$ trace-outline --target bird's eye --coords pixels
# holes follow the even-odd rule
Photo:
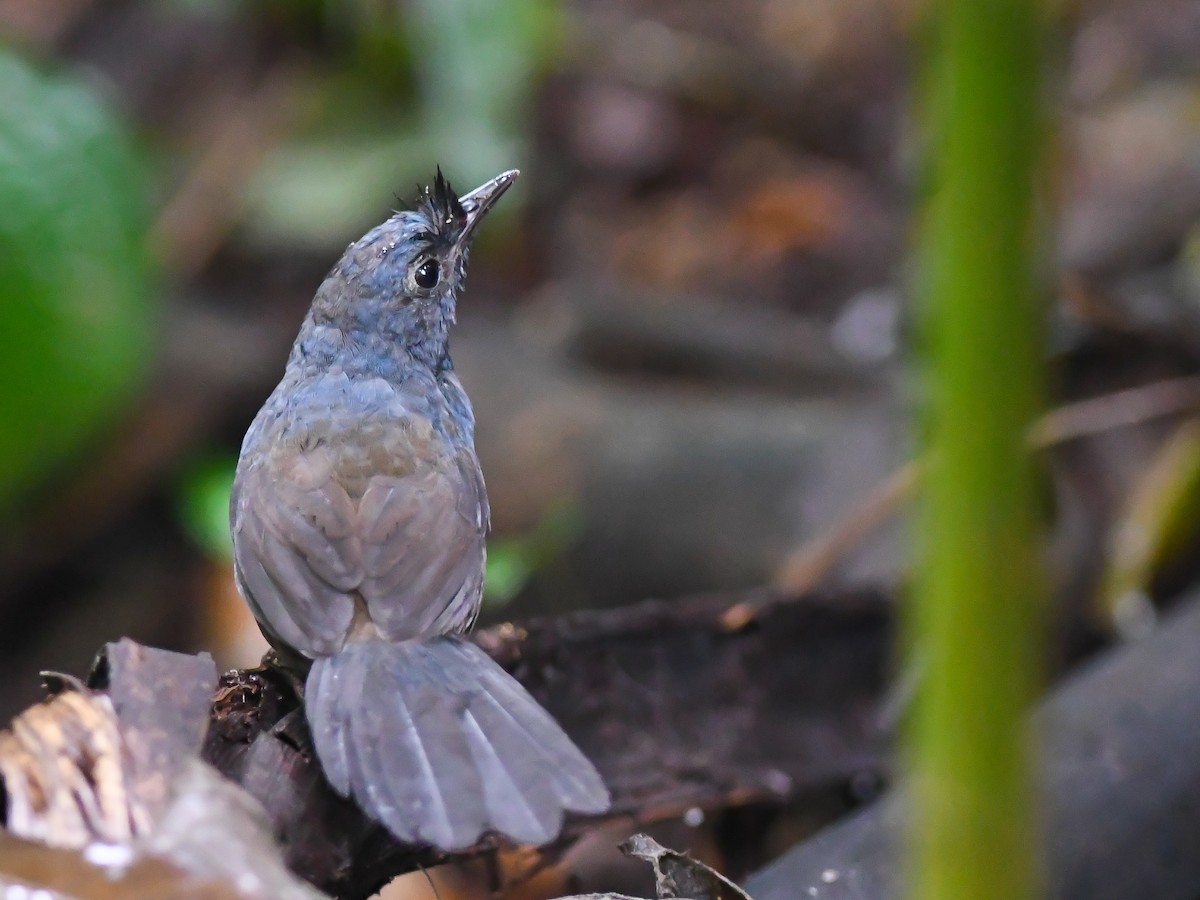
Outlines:
[[[434,287],[438,284],[440,277],[440,267],[436,260],[429,259],[421,263],[416,269],[414,278],[417,285],[423,289],[430,289]]]

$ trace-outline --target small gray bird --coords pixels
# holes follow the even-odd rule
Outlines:
[[[303,698],[318,757],[330,784],[403,841],[426,843],[448,850],[468,846],[491,830],[521,842],[544,843],[558,836],[565,810],[596,814],[608,808],[609,795],[597,771],[544,709],[484,652],[460,636],[474,623],[481,600],[489,509],[476,452],[472,406],[451,364],[447,341],[474,229],[519,173],[507,171],[459,199],[439,172],[413,209],[399,212],[351,245],[320,286],[288,359],[284,376],[253,422],[242,446],[231,502],[236,581],[266,637],[288,664],[307,673]]]

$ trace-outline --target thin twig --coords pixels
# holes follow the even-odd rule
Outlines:
[[[1059,406],[1042,415],[1028,433],[1031,448],[1042,450],[1083,438],[1200,408],[1200,376],[1184,376],[1159,381]],[[824,580],[835,565],[868,537],[893,518],[915,493],[923,467],[920,460],[910,460],[894,470],[870,489],[866,495],[829,529],[801,546],[787,557],[778,570],[772,586],[786,595],[798,595],[813,589]]]
[[[176,278],[188,278],[197,274],[211,259],[236,223],[241,213],[238,195],[264,156],[284,138],[297,109],[298,90],[296,70],[286,65],[278,65],[249,94],[233,100],[225,95],[214,112],[214,135],[164,206],[153,231],[152,243],[159,258]]]
[[[830,529],[800,547],[785,560],[774,579],[773,586],[782,593],[792,596],[805,593],[813,589],[846,554],[893,517],[914,493],[923,467],[919,460],[909,460],[873,486],[866,496]]]
[[[1030,431],[1029,439],[1033,448],[1044,449],[1087,436],[1138,424],[1200,407],[1200,376],[1185,376],[1163,380],[1060,406],[1042,415]]]

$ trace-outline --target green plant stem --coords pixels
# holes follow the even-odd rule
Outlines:
[[[1024,714],[1038,680],[1042,644],[1038,616],[1043,588],[1037,549],[1038,530],[1033,474],[1025,437],[1038,411],[1042,379],[1039,305],[1032,286],[1033,185],[1038,142],[1038,15],[1034,0],[944,0],[934,5],[934,50],[927,76],[933,178],[920,249],[922,324],[927,354],[923,371],[928,392],[927,450],[928,470],[919,528],[920,560],[909,619],[909,646],[922,683],[908,748],[914,800],[910,895],[921,900],[1018,900],[1036,895],[1035,830]]]

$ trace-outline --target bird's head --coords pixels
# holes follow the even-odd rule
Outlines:
[[[506,171],[459,198],[439,169],[433,184],[421,191],[412,209],[401,210],[349,246],[318,291],[311,315],[314,324],[334,327],[348,336],[354,345],[374,344],[383,339],[433,367],[445,358],[447,333],[455,318],[456,293],[462,285],[470,245],[479,222],[519,175],[517,170]]]

